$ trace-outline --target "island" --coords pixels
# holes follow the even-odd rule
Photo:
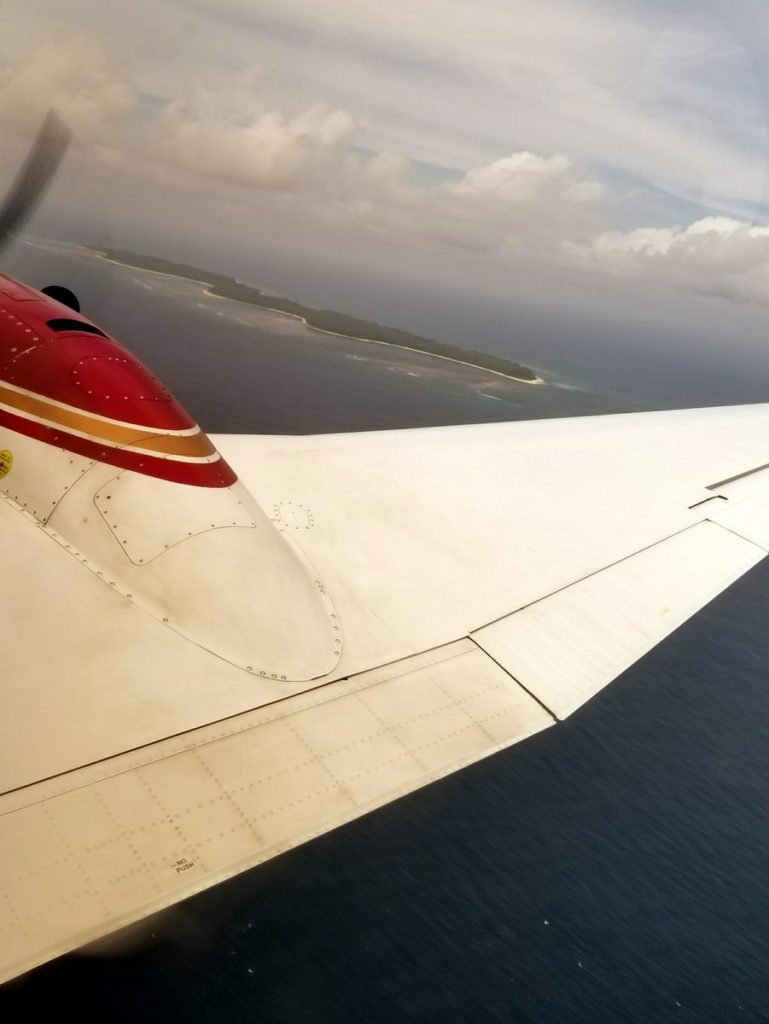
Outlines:
[[[307,306],[289,299],[267,293],[256,287],[245,284],[232,277],[163,258],[137,254],[129,251],[98,248],[97,252],[105,259],[134,268],[190,280],[204,285],[211,295],[253,305],[299,318],[311,329],[355,340],[385,344],[428,354],[481,369],[525,383],[543,383],[541,378],[530,368],[502,357],[425,337],[406,331],[386,326],[332,310]]]

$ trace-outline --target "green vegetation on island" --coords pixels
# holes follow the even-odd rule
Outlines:
[[[306,306],[292,300],[266,293],[255,287],[244,284],[231,277],[166,259],[119,250],[98,249],[105,258],[128,266],[191,280],[207,285],[212,295],[278,311],[303,319],[309,327],[325,332],[360,340],[377,342],[419,351],[446,358],[527,382],[539,381],[537,375],[529,368],[505,358],[420,336],[407,331],[385,326],[332,310]]]

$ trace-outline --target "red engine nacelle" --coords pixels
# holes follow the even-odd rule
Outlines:
[[[0,274],[0,425],[84,457],[175,482],[206,487],[229,487],[237,478],[192,418],[145,366],[95,325],[53,299]]]

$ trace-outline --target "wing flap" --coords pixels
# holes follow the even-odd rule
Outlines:
[[[467,639],[423,655],[358,676],[188,735],[181,750],[179,740],[145,749],[138,767],[124,756],[100,767],[101,778],[93,778],[93,767],[58,780],[56,793],[48,783],[11,796],[0,819],[0,872],[7,910],[0,920],[0,981],[156,911],[553,724],[554,719],[476,645]]]
[[[713,523],[705,521],[617,563],[472,634],[472,638],[556,716],[564,719],[765,556],[764,549]]]

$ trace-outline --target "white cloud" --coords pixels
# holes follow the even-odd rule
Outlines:
[[[416,224],[429,234],[460,248],[491,251],[509,258],[519,253],[544,255],[556,240],[584,238],[604,223],[600,212],[606,192],[598,183],[584,177],[574,163],[560,153],[544,158],[528,152],[520,152],[469,170],[459,180],[445,183],[423,192]]]
[[[69,40],[66,46],[51,42],[43,43],[18,62],[7,62],[0,67],[0,122],[5,126],[28,133],[36,129],[43,113],[54,105],[81,138],[91,137],[97,130],[130,112],[136,103],[135,90],[121,68],[116,68],[114,62],[96,45],[81,37]]]
[[[165,0],[159,11],[147,0],[119,12],[82,0],[65,5],[43,0],[35,8],[8,0],[0,10],[9,19],[5,62],[0,61],[0,126],[31,136],[46,106],[60,107],[81,141],[75,186],[87,198],[90,181],[98,179],[107,209],[131,191],[137,211],[172,207],[178,191],[186,202],[203,193],[207,210],[224,210],[220,236],[248,235],[266,210],[295,233],[330,226],[350,238],[427,252],[438,260],[450,250],[481,254],[503,266],[526,264],[546,277],[554,268],[576,267],[600,280],[622,278],[750,301],[769,301],[769,228],[751,223],[750,215],[722,216],[740,201],[755,207],[762,194],[767,133],[752,46],[766,48],[766,40],[739,33],[738,18],[706,22],[699,14],[674,21],[655,4],[622,11],[608,2],[494,0],[480,9],[469,0],[377,3],[324,0],[307,7],[241,0]],[[726,194],[735,204],[708,205],[693,223],[611,230],[622,180],[653,182],[696,200]],[[421,157],[454,171],[442,184],[417,185],[412,161]],[[161,96],[168,104],[148,123],[134,116],[142,92]]]
[[[413,182],[411,161],[385,152],[367,155],[354,149],[359,128],[349,111],[313,105],[288,111],[275,103],[264,76],[254,68],[236,77],[192,86],[168,107],[150,128],[145,158],[159,160],[189,181],[225,184],[238,189],[241,203],[255,202],[257,193],[274,191],[277,205],[309,220],[352,226],[396,242],[430,240],[468,250],[510,254],[524,245],[528,253],[566,238],[576,241],[605,226],[600,212],[607,191],[561,153],[545,157],[522,151],[469,169],[464,175],[438,185],[417,187]]]
[[[495,161],[490,164],[469,170],[460,182],[452,187],[452,191],[459,195],[488,195],[503,196],[515,202],[528,201],[540,190],[542,183],[561,180],[571,166],[571,161],[561,154],[545,158],[523,151]]]
[[[183,98],[171,103],[155,125],[154,135],[158,153],[184,170],[204,177],[242,186],[279,189],[307,187],[327,170],[349,144],[356,128],[352,117],[342,110],[328,110],[317,104],[291,115],[268,105],[265,100],[258,73],[251,71],[221,88],[199,85],[190,86]]]
[[[703,218],[685,227],[657,228],[641,228],[626,232],[606,231],[587,243],[564,243],[563,250],[567,259],[578,266],[603,276],[618,277],[684,289],[737,301],[769,303],[769,226],[753,224],[726,217],[718,216]]]

